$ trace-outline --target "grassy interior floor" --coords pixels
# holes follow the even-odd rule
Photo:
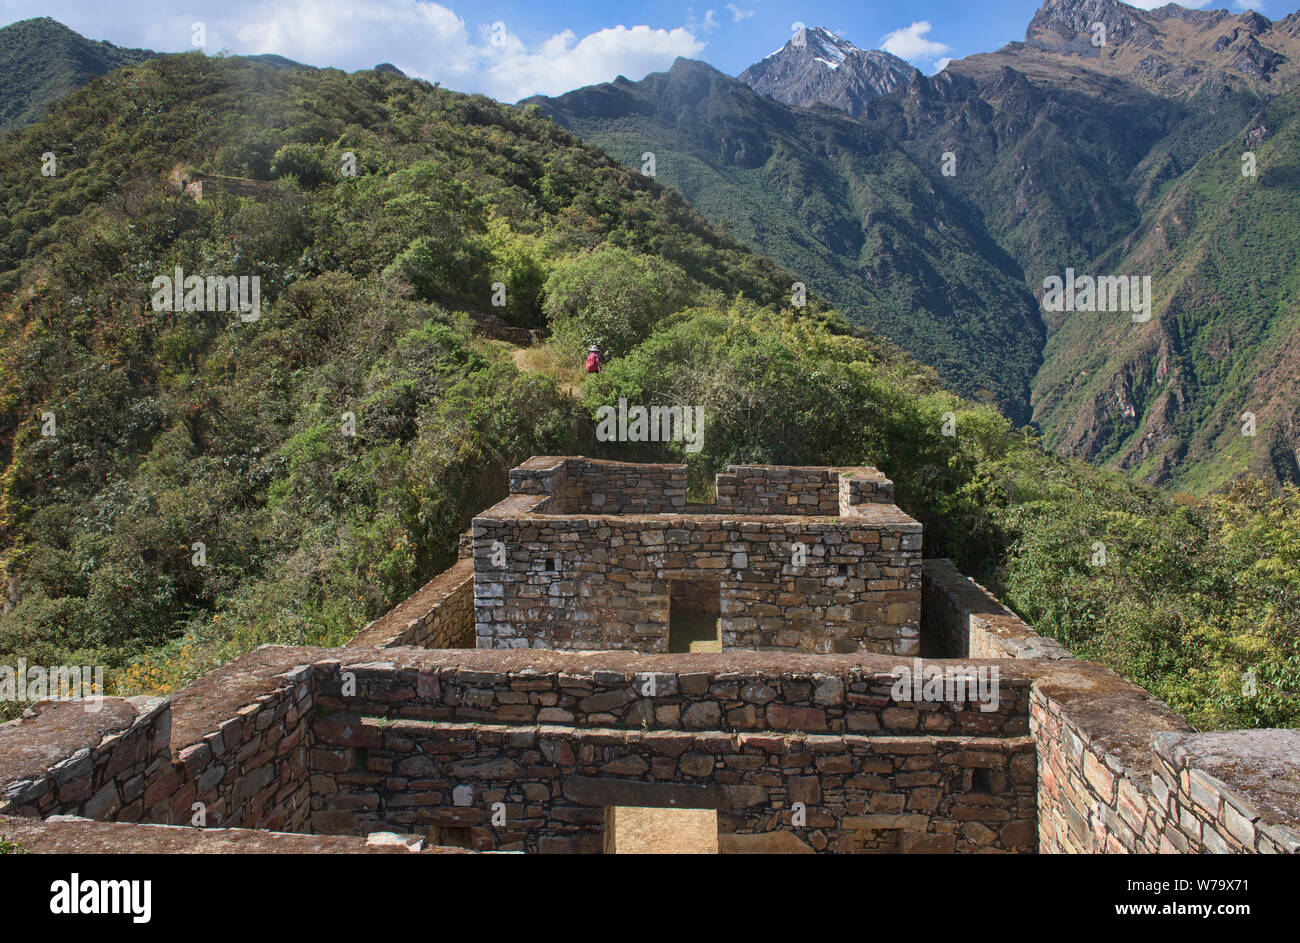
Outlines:
[[[669,653],[704,652],[721,652],[720,625],[720,617],[715,615],[682,613],[674,612],[671,616],[669,630]]]

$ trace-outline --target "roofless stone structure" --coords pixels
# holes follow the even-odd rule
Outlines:
[[[688,504],[685,468],[539,456],[511,472],[509,495],[474,519],[458,562],[340,649],[263,646],[169,697],[45,702],[0,729],[0,833],[34,852],[146,851],[603,852],[627,850],[623,823],[651,808],[706,820],[720,852],[1300,852],[1300,731],[1260,730],[1199,733],[1145,690],[1043,638],[945,560],[921,560],[921,527],[892,505],[892,484],[873,468],[732,467],[719,476],[713,504]]]

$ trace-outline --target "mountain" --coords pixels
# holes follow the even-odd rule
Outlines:
[[[1300,205],[1287,185],[1286,157],[1265,144],[1270,168],[1259,170],[1258,187],[1239,188],[1242,151],[1268,138],[1261,128],[1284,133],[1290,90],[1300,84],[1300,14],[1273,23],[1256,13],[1187,10],[1172,4],[1149,12],[1105,0],[1048,0],[1028,26],[1025,43],[952,62],[943,73],[868,103],[861,115],[918,158],[945,150],[957,154],[958,174],[935,182],[979,207],[994,237],[1024,269],[1031,289],[1041,295],[1043,278],[1067,271],[1153,276],[1156,316],[1145,324],[1088,312],[1045,314],[1049,337],[1033,387],[1033,418],[1052,447],[1090,461],[1110,463],[1150,483],[1204,492],[1247,470],[1290,481],[1300,477],[1297,390],[1288,378],[1297,339],[1289,282],[1279,270],[1293,257],[1288,234],[1300,228]],[[1240,436],[1241,413],[1253,412],[1260,427],[1255,437]],[[1105,25],[1106,43],[1093,46],[1096,23]]]
[[[743,71],[737,78],[756,91],[789,105],[804,106],[822,103],[856,116],[866,100],[893,91],[914,81],[920,74],[917,69],[892,54],[879,50],[862,50],[820,26],[812,29],[802,28],[779,50]]]
[[[156,58],[160,54],[149,50],[118,47],[105,41],[92,41],[50,18],[42,17],[17,22],[0,29],[0,75],[6,78],[0,90],[0,134],[31,124],[42,116],[51,104],[84,85],[93,77],[102,76],[116,69]],[[316,69],[274,53],[242,57],[277,69]]]
[[[119,67],[140,62],[157,55],[147,50],[122,48],[103,41],[95,42],[87,39],[50,18],[42,17],[17,22],[0,29],[0,75],[5,76],[0,88],[0,134],[31,123],[41,116],[49,104],[82,85],[93,76],[101,76]]]
[[[1290,258],[1286,234],[1300,229],[1300,202],[1291,198],[1284,156],[1260,129],[1287,139],[1286,101],[1300,82],[1300,13],[1273,22],[1255,12],[1193,11],[1171,4],[1147,12],[1112,0],[1047,0],[1029,23],[1024,41],[951,62],[939,75],[897,76],[893,88],[859,82],[867,55],[823,28],[810,29],[740,75],[773,105],[793,104],[788,114],[751,108],[752,122],[732,122],[740,96],[715,77],[688,106],[661,96],[670,83],[661,76],[581,90],[543,104],[562,123],[629,163],[660,141],[659,171],[709,217],[784,264],[824,280],[825,295],[856,319],[900,343],[964,392],[972,393],[971,371],[1031,371],[1029,416],[1061,453],[1112,465],[1151,484],[1205,491],[1247,470],[1290,481],[1300,477],[1294,391],[1287,378],[1294,344],[1289,283],[1276,269]],[[854,163],[854,150],[893,153],[887,144],[905,153],[927,184],[898,191],[905,204],[923,193],[925,205],[951,208],[940,230],[970,236],[962,265],[950,265],[932,238],[894,241],[902,259],[889,274],[927,267],[945,283],[1018,271],[1027,291],[1040,298],[1046,278],[1077,274],[1152,276],[1155,297],[1151,322],[1086,312],[1007,309],[1008,327],[1029,342],[1007,348],[997,318],[970,305],[881,312],[870,278],[851,278],[862,248],[825,238],[824,220],[850,221],[862,207],[843,200],[845,173],[854,192],[879,194],[886,181],[875,166]],[[744,177],[717,137],[762,162],[800,147],[786,135],[792,126],[807,137],[797,188],[773,169]],[[1248,139],[1261,142],[1259,185],[1251,192],[1214,178],[1238,167]],[[831,109],[869,130],[861,139],[840,131],[845,148],[828,150],[807,127],[829,120]],[[931,323],[956,323],[969,315],[990,343],[933,334]],[[1256,436],[1231,438],[1227,417],[1250,411],[1261,425]],[[1237,211],[1268,219],[1268,235],[1234,216]],[[979,367],[954,364],[954,352],[979,357]],[[945,299],[943,287],[930,286],[930,298]],[[1005,384],[995,400],[1008,404]]]
[[[1172,3],[1152,10],[1143,10],[1112,0],[1047,0],[1028,26],[1024,46],[1013,44],[1001,52],[1025,58],[1035,50],[1076,57],[1097,71],[1125,76],[1163,94],[1188,96],[1207,86],[1222,85],[1243,87],[1259,94],[1291,86],[1300,74],[1300,14],[1294,13],[1275,23],[1253,10],[1234,15],[1224,10],[1190,10]]]
[[[1199,492],[1215,488],[1243,470],[1284,480],[1300,479],[1300,163],[1300,93],[1297,89],[1273,99],[1235,139],[1208,153],[1163,193],[1135,230],[1101,264],[1106,271],[1150,273],[1158,304],[1151,322],[1133,325],[1124,317],[1076,314],[1061,321],[1049,341],[1044,366],[1034,384],[1045,437],[1065,453],[1107,461],[1145,479]],[[1242,175],[1244,150],[1255,156],[1255,176]],[[1243,433],[1248,413],[1253,417],[1253,434]]]
[[[657,179],[680,190],[708,219],[783,265],[855,323],[885,336],[937,370],[946,383],[965,394],[991,400],[1015,420],[1028,420],[1029,388],[1044,337],[1040,316],[1017,265],[995,243],[969,205],[946,194],[881,130],[829,112],[795,108],[773,100],[701,62],[678,59],[670,70],[634,83],[623,79],[556,97],[528,99],[565,127],[635,168],[652,151]]]

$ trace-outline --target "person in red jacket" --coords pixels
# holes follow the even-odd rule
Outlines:
[[[599,373],[600,369],[601,361],[599,349],[597,345],[592,345],[589,349],[586,364],[586,369],[588,373]]]

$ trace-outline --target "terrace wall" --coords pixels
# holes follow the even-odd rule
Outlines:
[[[1032,850],[1035,830],[1033,744],[1028,738],[994,739],[695,733],[592,730],[563,727],[438,723],[404,720],[383,724],[364,718],[349,726],[352,736],[334,742],[322,733],[318,749],[343,755],[336,774],[316,773],[322,805],[313,818],[317,829],[358,834],[380,829],[468,828],[474,848],[570,853],[603,851],[607,810],[621,805],[717,809],[721,851],[742,851],[775,840],[783,849],[834,852]],[[803,815],[796,819],[796,803],[803,803]]]
[[[1026,735],[1029,677],[1014,672],[999,679],[995,709],[985,711],[971,699],[952,703],[899,700],[893,694],[898,664],[883,656],[804,657],[761,653],[671,656],[672,671],[657,657],[600,652],[575,665],[572,657],[550,652],[403,652],[401,665],[384,662],[322,666],[313,757],[314,829],[355,834],[376,830],[467,829],[476,849],[601,852],[608,808],[628,805],[718,809],[722,851],[782,850],[830,852],[1032,850],[1035,830],[1033,744]],[[794,802],[805,804],[797,823]]]
[[[427,648],[465,648],[474,646],[474,567],[472,559],[463,559],[428,582],[421,589],[381,618],[369,624],[348,645],[364,647],[395,647],[412,645]]]

